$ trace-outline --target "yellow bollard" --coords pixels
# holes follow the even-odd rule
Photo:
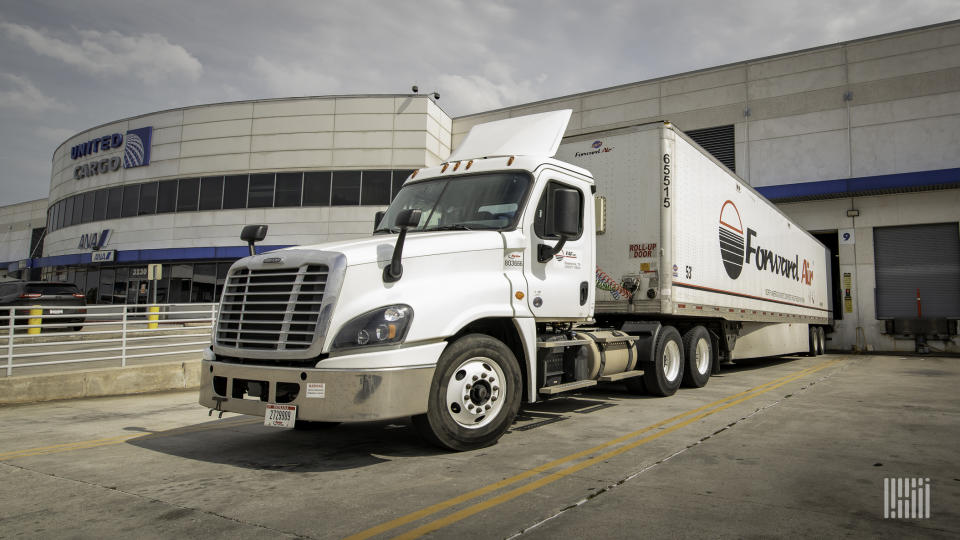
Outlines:
[[[37,325],[34,327],[27,328],[27,334],[41,334],[42,315],[43,311],[40,306],[33,306],[29,311],[28,325]]]
[[[148,318],[148,329],[158,329],[159,311],[159,306],[149,306],[148,311],[149,311]]]

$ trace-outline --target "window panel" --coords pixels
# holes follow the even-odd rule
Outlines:
[[[158,193],[158,183],[156,182],[141,184],[140,193],[140,200],[138,212],[139,215],[151,215],[156,213]]]
[[[331,203],[333,206],[344,205],[359,205],[360,199],[360,171],[334,171],[332,178]]]
[[[196,211],[198,207],[199,191],[199,178],[189,178],[185,179],[180,179],[178,183],[178,190],[176,212]]]
[[[73,225],[73,219],[74,197],[70,197],[65,200],[65,206],[64,227],[68,227]]]
[[[293,207],[300,206],[301,202],[301,195],[303,180],[303,173],[277,173],[276,184],[275,207]]]
[[[247,195],[248,189],[248,179],[247,175],[236,175],[225,177],[225,183],[223,199],[223,209],[229,209],[246,208]]]
[[[390,201],[391,177],[391,171],[363,171],[361,183],[362,187],[360,205],[388,205]]]
[[[201,179],[200,188],[200,193],[199,210],[221,210],[223,194],[223,177],[206,177]]]
[[[101,189],[96,191],[94,207],[94,221],[101,221],[106,219],[107,207],[108,189]]]
[[[136,216],[138,210],[140,190],[140,185],[127,185],[123,187],[122,206],[121,217],[127,217]]]
[[[274,185],[274,174],[251,174],[249,183],[248,208],[273,207]]]
[[[55,228],[58,229],[62,228],[64,225],[64,201],[62,200],[57,202],[56,207],[56,219]]]
[[[396,170],[392,172],[391,193],[391,202],[396,196],[405,181],[414,170]]]
[[[159,181],[156,213],[167,213],[174,212],[176,208],[178,185],[178,180],[174,180]]]
[[[82,194],[82,205],[81,222],[86,223],[93,222],[95,193],[93,190]]]
[[[121,215],[123,190],[122,186],[109,188],[107,207],[107,219],[112,219],[119,218]]]
[[[304,173],[303,206],[328,206],[330,203],[331,179],[331,173],[328,171],[312,171]]]

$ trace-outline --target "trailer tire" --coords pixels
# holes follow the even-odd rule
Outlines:
[[[446,347],[438,361],[431,385],[427,413],[412,417],[413,424],[424,439],[437,446],[454,451],[467,451],[495,444],[511,425],[519,408],[522,392],[522,379],[517,361],[512,351],[503,342],[484,334],[469,334],[458,339]],[[482,406],[484,414],[476,415]]]
[[[817,354],[821,355],[825,354],[825,332],[823,328],[818,326],[816,329]]]
[[[810,357],[814,357],[818,355],[818,334],[817,330],[815,326],[810,326],[808,330],[808,334],[809,348],[807,355]]]
[[[706,385],[710,377],[712,364],[716,361],[713,357],[713,347],[708,331],[702,326],[694,326],[683,335],[683,348],[685,356],[685,361],[682,384],[687,387],[700,388]]]
[[[684,348],[679,332],[673,326],[663,326],[660,331],[654,347],[654,354],[652,363],[648,363],[643,376],[644,385],[648,393],[659,396],[669,396],[674,394],[679,387],[683,379],[684,363]]]

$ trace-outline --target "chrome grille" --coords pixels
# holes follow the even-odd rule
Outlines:
[[[274,350],[278,351],[307,349],[314,341],[329,270],[326,265],[304,265],[292,268],[251,269],[242,267],[234,269],[227,278],[217,328],[217,345],[241,349]]]

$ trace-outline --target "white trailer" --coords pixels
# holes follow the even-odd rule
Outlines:
[[[510,425],[521,403],[604,382],[624,381],[630,390],[670,396],[681,384],[702,387],[724,359],[823,351],[823,325],[830,324],[829,270],[825,248],[672,125],[660,123],[570,138],[560,143],[572,111],[566,110],[476,125],[446,163],[413,172],[369,239],[291,248],[241,259],[230,269],[212,342],[203,362],[200,403],[215,410],[263,416],[266,425],[288,427],[413,416],[414,425],[431,442],[457,451],[494,444]],[[266,227],[248,226],[241,237],[252,243],[263,238]]]

